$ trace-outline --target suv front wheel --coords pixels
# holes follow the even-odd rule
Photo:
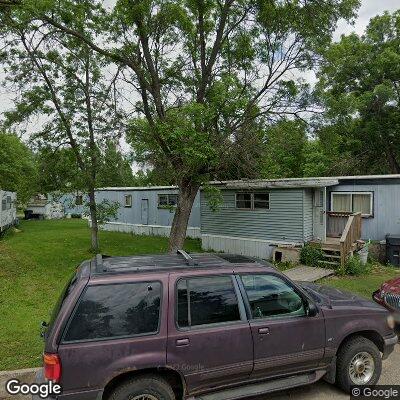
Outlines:
[[[170,385],[163,379],[154,375],[147,375],[127,381],[127,382],[116,388],[109,398],[109,400],[175,400],[175,395]]]
[[[352,386],[376,385],[380,377],[382,368],[382,362],[380,353],[376,345],[366,338],[360,336],[358,337],[354,337],[342,346],[338,354],[337,363],[337,377],[336,381],[339,387],[349,394]]]

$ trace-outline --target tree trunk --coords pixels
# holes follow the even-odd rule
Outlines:
[[[91,221],[91,250],[96,253],[100,252],[99,251],[98,232],[97,208],[95,200],[95,192],[94,188],[90,188],[89,193],[89,206]]]
[[[182,183],[179,187],[179,197],[177,206],[171,228],[168,251],[171,253],[176,253],[176,251],[183,248],[186,236],[186,233],[189,219],[194,201],[194,200],[199,189],[200,185],[191,183]]]

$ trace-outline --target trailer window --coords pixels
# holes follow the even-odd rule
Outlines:
[[[132,195],[125,195],[125,207],[129,208],[132,207]]]
[[[331,211],[336,212],[346,212],[353,213],[360,212],[364,216],[373,216],[373,192],[331,192]]]
[[[270,202],[269,193],[258,192],[260,193],[236,193],[236,209],[257,210],[268,210],[270,207]]]
[[[177,206],[178,200],[178,195],[176,194],[162,194],[158,195],[158,206],[159,208],[168,207],[173,207]]]

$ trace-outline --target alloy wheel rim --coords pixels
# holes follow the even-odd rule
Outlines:
[[[349,373],[351,381],[356,385],[363,385],[368,384],[372,377],[374,373],[375,369],[375,364],[372,355],[366,352],[360,352],[355,355],[351,361],[349,367]]]
[[[153,395],[149,394],[141,394],[133,397],[130,397],[129,400],[159,400],[158,398]]]

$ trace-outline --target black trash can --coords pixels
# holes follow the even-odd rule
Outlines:
[[[386,258],[388,263],[396,267],[400,268],[400,235],[386,235]]]

